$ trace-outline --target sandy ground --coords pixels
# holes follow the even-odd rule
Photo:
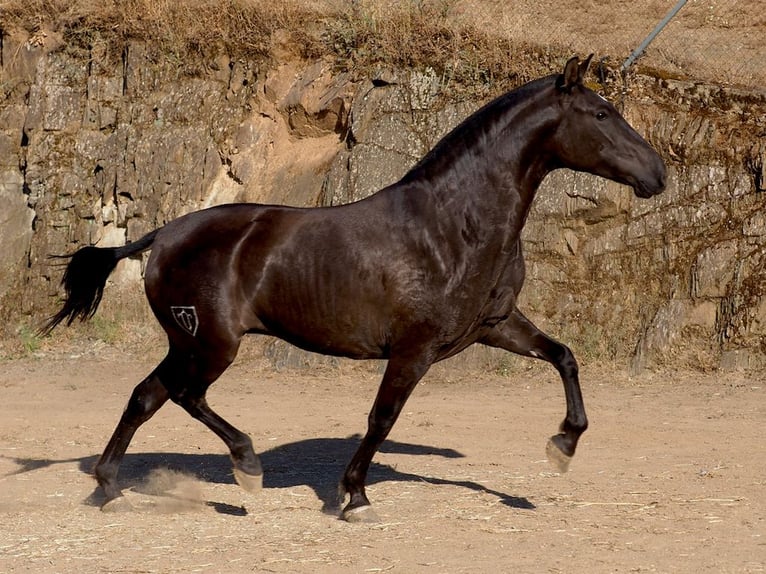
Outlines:
[[[266,474],[262,493],[250,496],[234,483],[226,450],[216,437],[174,405],[168,405],[138,432],[120,473],[135,510],[130,513],[101,513],[90,470],[112,431],[133,386],[153,367],[152,359],[101,351],[97,353],[58,353],[0,364],[0,572],[73,573],[110,572],[288,572],[307,573],[642,572],[737,573],[766,571],[766,448],[763,441],[766,418],[766,385],[763,378],[743,375],[655,374],[632,380],[606,369],[581,374],[591,425],[568,474],[557,475],[543,457],[547,437],[555,431],[564,411],[563,392],[552,368],[536,367],[509,375],[431,373],[418,387],[371,470],[368,493],[382,521],[374,525],[347,524],[325,510],[333,501],[337,481],[362,432],[379,377],[371,367],[276,372],[253,360],[236,363],[210,391],[210,403],[231,422],[250,433],[261,452]]]

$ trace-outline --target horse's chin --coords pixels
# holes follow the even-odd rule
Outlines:
[[[641,187],[633,187],[634,195],[639,198],[646,199],[650,198],[655,194],[645,188]]]
[[[650,198],[663,192],[665,188],[664,184],[652,185],[648,185],[642,182],[638,182],[636,185],[632,185],[634,193],[637,197],[644,199]]]

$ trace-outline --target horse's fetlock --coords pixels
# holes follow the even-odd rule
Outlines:
[[[112,481],[116,475],[117,471],[117,466],[111,463],[98,463],[93,470],[93,474],[99,484],[103,486],[103,484]]]
[[[587,419],[584,415],[571,418],[567,417],[560,426],[560,431],[562,434],[571,435],[578,437],[587,430],[589,424]]]
[[[234,440],[232,444],[232,452],[236,453],[240,456],[244,456],[251,452],[254,452],[253,443],[251,438],[247,435],[243,434],[242,436]]]

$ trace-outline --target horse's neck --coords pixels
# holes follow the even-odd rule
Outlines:
[[[487,215],[487,220],[497,221],[510,233],[520,232],[540,184],[550,170],[548,159],[544,153],[544,141],[549,132],[540,127],[545,124],[551,129],[550,125],[555,123],[555,117],[542,118],[525,114],[525,109],[517,109],[511,117],[504,118],[503,125],[495,127],[493,137],[483,138],[459,155],[445,168],[429,181],[433,201],[451,205],[458,209],[463,205],[463,211]]]

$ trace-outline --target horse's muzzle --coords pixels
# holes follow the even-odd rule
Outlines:
[[[657,155],[656,158],[652,163],[650,172],[639,178],[632,185],[636,196],[642,198],[649,198],[663,192],[666,186],[666,179],[667,175],[665,165]]]

